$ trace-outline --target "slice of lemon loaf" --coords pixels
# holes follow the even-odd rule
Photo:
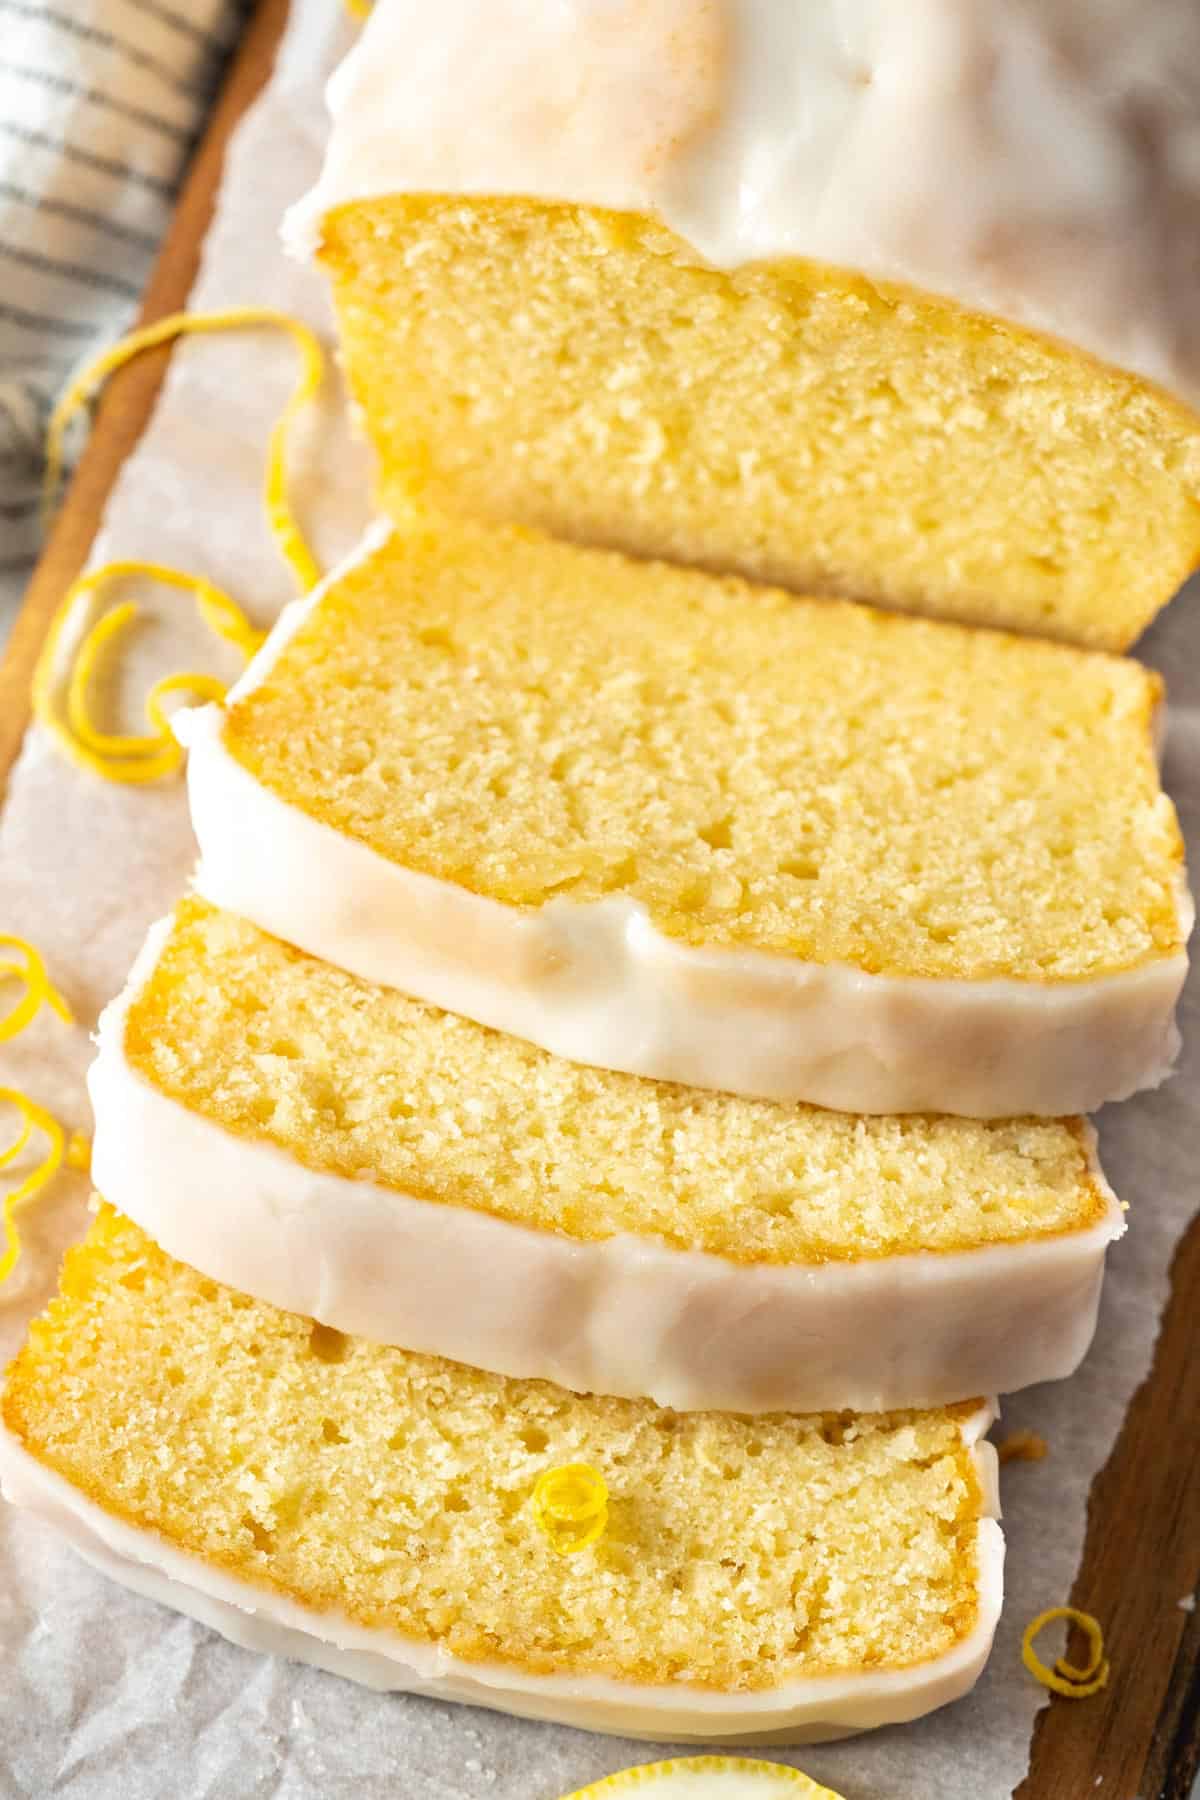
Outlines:
[[[91,1170],[98,1188],[174,1256],[231,1285],[340,1329],[515,1375],[549,1377],[573,1389],[748,1412],[942,1403],[969,1391],[1002,1392],[1071,1372],[1091,1340],[1106,1246],[1122,1229],[1122,1213],[1095,1163],[1091,1130],[1081,1121],[866,1118],[676,1087],[580,1066],[323,965],[236,918],[191,900],[153,933],[122,1000],[105,1013],[90,1082],[96,1121]]]
[[[813,599],[557,543],[525,530],[414,520],[357,558],[283,618],[222,711],[209,708],[184,719],[203,894],[320,957],[580,1061],[707,1087],[866,1112],[940,1111],[983,1116],[1079,1113],[1159,1079],[1170,1064],[1189,919],[1176,814],[1160,789],[1152,739],[1161,683],[1138,664],[1092,652]]]
[[[561,1800],[628,1800],[632,1794],[639,1800],[841,1800],[840,1796],[793,1767],[775,1762],[721,1754],[692,1756],[628,1768],[567,1795]]]
[[[132,1224],[106,1209],[65,1265],[59,1292],[11,1368],[3,1399],[5,1491],[50,1516],[103,1569],[246,1643],[295,1655],[371,1683],[649,1737],[796,1741],[914,1717],[968,1689],[985,1661],[999,1606],[1002,1541],[994,1517],[994,1452],[976,1441],[989,1416],[974,1403],[928,1413],[796,1415],[671,1414],[645,1402],[587,1397],[345,1337],[222,1287],[169,1258]],[[590,1541],[547,1488],[547,1472],[583,1464]]]
[[[1007,7],[985,0],[923,0],[919,8],[835,5],[832,0],[497,1],[483,27],[473,0],[377,0],[360,41],[331,86],[332,137],[320,185],[292,218],[288,236],[331,274],[350,379],[379,458],[382,501],[539,525],[557,534],[823,592],[1113,647],[1129,644],[1200,559],[1200,329],[1195,293],[1199,249],[1200,9],[1186,0],[1097,8],[1088,0]]]

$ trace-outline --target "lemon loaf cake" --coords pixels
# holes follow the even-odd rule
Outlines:
[[[321,183],[290,219],[288,239],[331,274],[350,380],[378,455],[382,501],[535,524],[564,536],[823,592],[1117,648],[1129,644],[1200,559],[1200,159],[1200,9],[1190,0],[1095,6],[1091,0],[936,0],[846,7],[829,0],[495,0],[483,26],[473,0],[377,0],[359,43],[331,84],[332,135]]]
[[[319,963],[235,917],[191,900],[153,932],[122,999],[104,1014],[90,1084],[96,1121],[91,1167],[96,1186],[174,1256],[244,1291],[339,1329],[518,1376],[544,1376],[576,1390],[650,1397],[664,1405],[752,1412],[940,1404],[970,1392],[1004,1392],[1071,1372],[1091,1341],[1106,1245],[1122,1231],[1122,1212],[1095,1163],[1092,1132],[1082,1121],[867,1118],[677,1087],[583,1067]]]
[[[1174,1015],[1190,921],[1176,814],[1160,789],[1152,739],[1161,683],[1137,663],[1040,641],[910,618],[562,544],[523,529],[412,520],[358,556],[284,616],[226,705],[183,715],[203,895],[313,954],[576,1060],[698,1086],[866,1112],[940,1111],[979,1116],[1080,1113],[1162,1078],[1175,1050]]]
[[[1002,1541],[995,1517],[994,1451],[978,1441],[990,1417],[976,1402],[928,1413],[787,1415],[676,1414],[639,1401],[577,1397],[547,1383],[517,1381],[340,1335],[218,1285],[168,1257],[129,1222],[107,1209],[65,1263],[60,1290],[10,1370],[2,1402],[4,1491],[49,1517],[104,1571],[247,1644],[300,1657],[369,1683],[653,1738],[797,1742],[915,1717],[967,1690],[985,1662],[1000,1603]],[[546,1476],[581,1466],[589,1508],[546,1493]]]

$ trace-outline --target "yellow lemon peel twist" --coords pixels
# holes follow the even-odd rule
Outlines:
[[[595,1543],[605,1532],[608,1516],[608,1492],[606,1484],[597,1470],[584,1463],[572,1463],[543,1471],[534,1486],[531,1503],[535,1522],[558,1554],[573,1555]]]
[[[371,11],[371,0],[343,0],[344,8],[351,18],[359,22],[365,21]]]
[[[289,431],[299,412],[315,397],[323,377],[325,356],[316,335],[299,319],[273,308],[245,306],[207,313],[175,313],[127,335],[88,363],[69,383],[51,413],[46,440],[44,506],[48,516],[58,491],[63,466],[65,434],[72,419],[112,374],[142,353],[181,337],[267,326],[289,333],[300,354],[300,373],[288,401],[272,429],[268,443],[263,494],[269,526],[281,552],[294,571],[302,593],[319,580],[321,571],[293,516],[287,500],[286,450]]]
[[[21,1244],[15,1216],[18,1209],[48,1185],[63,1160],[73,1168],[86,1171],[90,1166],[91,1140],[76,1130],[68,1138],[55,1118],[26,1095],[14,1089],[0,1088],[0,1102],[16,1107],[21,1121],[16,1137],[0,1154],[0,1170],[8,1166],[21,1154],[37,1129],[47,1138],[47,1153],[42,1162],[5,1197],[0,1213],[3,1225],[3,1250],[0,1254],[0,1285],[9,1278],[20,1256]],[[74,1016],[66,1000],[51,981],[42,956],[30,942],[14,934],[0,933],[0,947],[18,950],[23,961],[0,960],[0,977],[15,977],[23,982],[26,990],[15,1006],[0,1021],[0,1041],[11,1041],[30,1024],[42,1005],[48,1005],[64,1023],[74,1023]]]
[[[91,1160],[91,1141],[85,1133],[76,1130],[71,1132],[67,1142],[64,1160],[70,1168],[86,1173],[90,1172]]]
[[[50,980],[43,958],[29,941],[10,934],[0,934],[0,948],[16,949],[23,959],[22,963],[0,959],[0,978],[11,977],[23,982],[25,991],[8,1013],[0,1018],[0,1042],[11,1041],[30,1024],[43,1005],[48,1005],[67,1025],[74,1022],[73,1014],[67,1002]]]
[[[77,608],[111,582],[140,576],[193,595],[204,623],[249,659],[266,636],[251,625],[233,598],[205,579],[161,564],[126,559],[109,563],[76,579],[54,616],[34,673],[32,692],[33,714],[76,764],[108,780],[124,783],[152,782],[178,770],[184,753],[174,738],[162,702],[172,694],[185,691],[195,698],[221,700],[226,686],[211,675],[190,671],[165,676],[151,686],[144,703],[151,734],[104,733],[93,724],[89,714],[88,689],[101,655],[111,639],[138,615],[132,602],[119,603],[93,623],[82,636],[70,664],[64,719],[56,700],[56,684],[64,639],[76,616]]]
[[[1104,1655],[1103,1631],[1098,1621],[1091,1615],[1072,1607],[1055,1607],[1042,1612],[1029,1623],[1022,1637],[1022,1662],[1036,1680],[1051,1691],[1072,1698],[1085,1698],[1098,1692],[1107,1685],[1110,1671],[1109,1661]],[[1040,1660],[1034,1647],[1035,1640],[1045,1626],[1060,1620],[1077,1625],[1086,1635],[1089,1647],[1088,1661],[1081,1667],[1060,1656],[1050,1668]]]
[[[4,1232],[4,1247],[0,1255],[0,1285],[10,1277],[21,1254],[21,1241],[16,1219],[16,1211],[48,1185],[65,1159],[73,1167],[86,1168],[91,1148],[82,1133],[73,1133],[68,1141],[61,1125],[49,1112],[18,1090],[0,1087],[0,1101],[16,1108],[22,1120],[15,1139],[0,1153],[0,1168],[7,1167],[22,1153],[36,1130],[40,1131],[47,1141],[46,1155],[36,1168],[5,1196],[0,1214]]]
[[[250,658],[262,640],[231,597],[207,580],[158,563],[128,560],[110,563],[76,580],[59,607],[34,674],[33,712],[74,762],[109,780],[126,783],[154,782],[178,770],[183,754],[173,737],[162,702],[170,695],[185,691],[196,697],[221,700],[226,689],[214,677],[186,671],[155,682],[145,702],[150,735],[103,733],[90,721],[87,688],[105,645],[137,615],[131,604],[116,607],[96,622],[79,641],[67,686],[65,721],[55,706],[56,676],[64,634],[79,601],[110,581],[138,574],[194,594],[205,622]],[[52,411],[46,442],[45,508],[48,514],[60,483],[66,427],[114,371],[144,352],[180,336],[268,326],[288,332],[300,353],[300,373],[285,406],[272,428],[267,448],[263,497],[269,528],[303,592],[319,581],[321,571],[293,515],[287,493],[287,447],[289,432],[299,412],[315,397],[324,373],[324,354],[316,335],[300,320],[272,308],[242,307],[206,314],[174,314],[134,332],[100,354],[74,377]]]

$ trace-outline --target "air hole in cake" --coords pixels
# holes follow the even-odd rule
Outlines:
[[[530,1424],[522,1427],[519,1432],[519,1436],[526,1449],[532,1454],[542,1454],[549,1446],[549,1436],[543,1428],[534,1424]]]
[[[698,877],[686,883],[678,890],[675,899],[676,906],[683,914],[694,914],[702,912],[708,904],[709,894],[709,883],[706,877]]]
[[[454,654],[458,648],[449,629],[443,626],[427,626],[418,629],[416,633],[419,642],[429,647],[441,649]]]
[[[817,858],[811,855],[798,855],[783,860],[779,865],[781,873],[798,880],[807,881],[819,879],[820,873],[820,864]]]
[[[242,1516],[242,1524],[250,1536],[256,1549],[266,1555],[272,1554],[275,1548],[275,1542],[272,1534],[248,1513]]]
[[[757,1203],[761,1211],[774,1216],[783,1216],[791,1214],[795,1201],[795,1195],[784,1191],[769,1191],[758,1196]]]
[[[606,871],[601,880],[601,885],[606,893],[630,887],[638,878],[638,866],[636,857],[631,854]]]
[[[343,1096],[332,1076],[321,1069],[305,1069],[303,1076],[303,1098],[315,1111],[333,1119],[339,1127],[345,1124],[345,1104]],[[270,1096],[262,1096],[264,1102]]]
[[[326,1417],[322,1419],[321,1432],[323,1440],[327,1443],[344,1443],[349,1440],[333,1419]]]
[[[549,764],[549,774],[554,781],[561,782],[568,780],[578,760],[577,754],[567,750],[557,752]]]
[[[698,836],[714,850],[727,849],[732,846],[731,817],[726,815],[699,829]]]
[[[327,1363],[337,1363],[343,1361],[349,1352],[350,1341],[347,1335],[314,1320],[310,1332],[310,1351],[317,1359]]]

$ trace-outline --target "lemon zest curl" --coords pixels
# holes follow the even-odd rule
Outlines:
[[[64,1159],[68,1167],[89,1174],[91,1163],[91,1140],[85,1133],[75,1130],[70,1135],[67,1141]]]
[[[0,1042],[11,1041],[30,1024],[43,1005],[48,1005],[64,1023],[73,1024],[74,1016],[68,1003],[51,981],[40,953],[27,941],[15,935],[0,933],[0,947],[18,950],[24,962],[0,960],[0,978],[11,977],[24,983],[25,992],[7,1014],[0,1018]]]
[[[1103,1631],[1098,1621],[1091,1615],[1072,1607],[1056,1607],[1044,1611],[1032,1620],[1025,1630],[1022,1641],[1022,1661],[1034,1678],[1051,1691],[1070,1698],[1081,1699],[1097,1693],[1107,1685],[1110,1672],[1109,1660],[1104,1656]],[[1081,1667],[1060,1656],[1051,1668],[1041,1661],[1034,1647],[1034,1640],[1045,1626],[1060,1619],[1075,1624],[1086,1634],[1089,1647],[1087,1663]]]
[[[64,632],[78,602],[108,581],[137,574],[193,593],[205,622],[249,658],[263,640],[232,598],[206,579],[156,563],[129,560],[112,562],[81,577],[69,589],[54,618],[34,674],[33,712],[75,764],[116,783],[146,783],[177,772],[184,755],[173,737],[163,703],[168,696],[185,691],[198,698],[222,700],[226,690],[214,677],[184,671],[155,682],[144,703],[151,734],[103,733],[92,723],[87,704],[87,686],[105,645],[137,615],[131,603],[116,607],[92,625],[79,642],[66,691],[66,720],[60,717],[55,702],[56,674]],[[52,411],[47,433],[44,507],[48,516],[60,484],[67,426],[112,374],[140,354],[183,335],[267,326],[287,331],[299,351],[301,372],[269,436],[262,493],[269,529],[303,592],[320,580],[321,570],[293,515],[287,494],[287,447],[290,430],[300,410],[314,399],[324,376],[324,354],[317,336],[301,320],[269,307],[239,307],[211,313],[175,313],[130,334],[95,357],[72,379]]]
[[[32,692],[33,713],[75,764],[116,783],[140,783],[158,780],[178,770],[184,752],[174,737],[162,702],[173,693],[186,692],[197,699],[222,700],[226,686],[211,675],[188,671],[168,675],[153,684],[144,703],[151,734],[104,733],[95,726],[89,714],[88,689],[100,657],[112,638],[136,618],[138,609],[130,602],[120,603],[98,618],[81,637],[71,663],[66,688],[65,719],[57,703],[56,688],[62,645],[79,607],[110,582],[140,576],[193,595],[205,624],[249,659],[266,636],[251,625],[233,598],[202,577],[160,564],[129,559],[110,562],[76,579],[55,614],[34,673]]]
[[[178,337],[260,327],[281,329],[290,335],[300,355],[300,372],[293,390],[270,433],[262,493],[269,526],[283,556],[292,568],[302,593],[319,581],[321,571],[293,515],[287,497],[287,440],[296,416],[315,397],[324,375],[324,353],[316,334],[298,318],[274,308],[246,306],[205,313],[175,313],[131,333],[99,354],[74,376],[52,410],[47,431],[43,504],[48,518],[59,489],[63,467],[65,435],[71,420],[93,397],[112,374],[145,351],[165,344]]]
[[[90,1147],[84,1134],[76,1132],[68,1140],[62,1126],[49,1112],[18,1090],[0,1087],[0,1101],[14,1107],[20,1115],[21,1123],[15,1138],[0,1154],[0,1168],[7,1167],[22,1153],[36,1130],[47,1140],[47,1153],[36,1168],[5,1196],[0,1212],[3,1225],[4,1247],[0,1255],[0,1285],[10,1277],[20,1256],[22,1247],[16,1217],[18,1210],[48,1185],[65,1159],[71,1167],[85,1168],[90,1158]]]
[[[561,1555],[574,1555],[598,1541],[606,1529],[608,1517],[608,1491],[606,1483],[597,1470],[585,1463],[573,1463],[544,1470],[534,1485],[531,1503],[535,1522],[546,1537],[552,1549]]]

